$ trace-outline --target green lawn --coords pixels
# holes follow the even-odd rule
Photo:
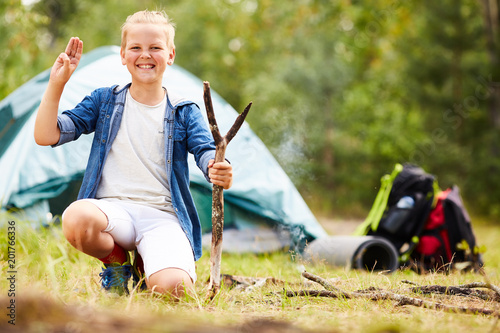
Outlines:
[[[100,266],[98,261],[76,251],[65,241],[59,226],[37,231],[19,221],[15,221],[15,297],[8,297],[12,286],[7,278],[12,275],[8,254],[8,224],[3,222],[0,242],[2,271],[0,303],[7,315],[2,315],[0,331],[5,332],[207,332],[336,332],[487,332],[500,330],[495,316],[450,313],[411,306],[399,306],[393,301],[373,301],[362,298],[344,299],[305,297],[286,298],[280,293],[284,290],[323,289],[320,285],[306,281],[300,276],[303,269],[328,279],[336,286],[347,291],[352,291],[374,287],[445,304],[497,309],[500,303],[463,297],[435,295],[425,296],[407,292],[409,285],[401,282],[406,279],[422,285],[458,285],[478,281],[487,281],[500,286],[500,245],[500,227],[482,222],[474,225],[478,243],[486,246],[484,274],[464,273],[418,275],[411,271],[399,271],[388,275],[379,273],[328,267],[321,265],[312,266],[293,259],[286,252],[263,255],[224,255],[222,261],[222,273],[249,277],[272,277],[278,280],[250,290],[223,288],[218,296],[210,303],[205,298],[209,273],[209,254],[205,253],[197,265],[198,280],[195,294],[177,302],[149,293],[133,293],[129,296],[117,296],[100,290],[99,278]],[[11,300],[15,301],[15,326],[9,323],[9,308]],[[1,218],[7,221],[14,219],[8,217]]]

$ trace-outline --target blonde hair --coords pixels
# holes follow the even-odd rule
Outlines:
[[[167,47],[172,51],[175,47],[174,43],[175,31],[175,25],[169,18],[167,14],[163,11],[155,11],[143,10],[145,11],[140,11],[128,16],[125,22],[121,28],[121,47],[125,49],[126,43],[126,37],[128,29],[131,25],[136,24],[157,24],[164,25],[167,39]]]

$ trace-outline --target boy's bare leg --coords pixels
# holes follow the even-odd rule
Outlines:
[[[193,283],[188,273],[181,269],[173,268],[166,268],[155,273],[151,275],[147,281],[147,285],[149,289],[153,290],[160,293],[169,294],[177,298],[184,296],[185,291],[189,292],[193,290]]]
[[[113,250],[115,245],[113,237],[108,232],[103,232],[106,228],[108,223],[107,216],[97,207],[93,204],[85,201],[75,201],[64,212],[62,224],[63,234],[73,247],[87,254],[97,258],[103,258],[110,254]]]

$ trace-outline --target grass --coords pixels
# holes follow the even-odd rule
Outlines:
[[[320,264],[313,266],[292,259],[288,253],[232,255],[224,254],[222,260],[222,273],[252,277],[274,277],[284,283],[266,285],[249,292],[224,287],[212,303],[205,299],[209,274],[209,254],[205,253],[197,265],[198,280],[195,294],[177,302],[147,292],[121,297],[103,292],[100,288],[98,275],[100,268],[98,261],[73,249],[65,240],[59,227],[35,230],[26,223],[16,220],[16,226],[16,326],[8,324],[9,317],[2,315],[0,331],[11,332],[196,332],[303,332],[454,332],[458,331],[485,332],[500,330],[496,318],[489,316],[451,313],[408,306],[398,306],[392,301],[374,301],[363,299],[342,299],[303,297],[285,298],[278,293],[284,289],[295,290],[304,288],[301,272],[305,268],[310,272],[332,280],[337,287],[350,291],[372,287],[400,291],[408,287],[401,280],[410,280],[423,285],[456,285],[485,280],[500,286],[500,249],[497,245],[500,234],[498,226],[482,222],[475,223],[474,227],[479,244],[486,246],[484,276],[472,273],[460,273],[419,275],[411,271],[400,271],[390,274],[328,267]],[[408,295],[451,304],[499,309],[498,303],[437,295],[427,296]],[[8,267],[6,222],[1,226],[0,259],[3,276],[7,276]],[[12,297],[8,297],[9,281],[2,277],[0,300],[2,309],[6,309]],[[310,285],[308,289],[323,289],[318,285]],[[11,217],[2,217],[2,221],[15,220]]]

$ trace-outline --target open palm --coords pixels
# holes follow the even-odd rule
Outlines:
[[[60,54],[56,60],[52,68],[51,73],[51,80],[61,83],[65,84],[69,79],[77,67],[81,58],[83,50],[83,42],[77,37],[72,37],[69,41],[67,46],[65,52]]]

